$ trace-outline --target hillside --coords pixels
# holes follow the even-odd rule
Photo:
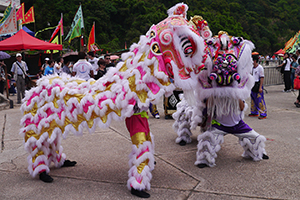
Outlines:
[[[54,0],[50,1],[42,0],[24,0],[26,12],[33,5],[35,9],[36,24],[27,24],[28,28],[38,31],[47,27],[57,25],[60,18],[60,14],[63,13],[64,21],[64,29],[65,35],[67,34],[74,16],[80,3],[82,4],[85,28],[84,34],[87,38],[90,30],[94,21],[96,25],[96,41],[104,52],[113,52],[124,48],[126,42],[128,48],[134,42],[138,41],[140,35],[145,34],[152,24],[157,23],[167,17],[166,10],[172,6],[181,1],[167,0],[156,1],[158,0],[87,0],[83,1],[73,0]],[[241,36],[252,41],[256,45],[256,50],[262,54],[272,54],[279,49],[284,47],[284,43],[294,35],[300,28],[300,0],[254,0],[250,1],[246,0],[186,0],[185,2],[189,7],[188,16],[201,15],[207,20],[213,33],[217,34],[219,30],[226,30],[230,35]],[[52,30],[42,32],[37,36],[41,39],[49,41]],[[80,47],[76,40],[70,44],[64,43],[65,47],[69,46],[72,48]]]

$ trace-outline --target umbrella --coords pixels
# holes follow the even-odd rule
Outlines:
[[[5,52],[1,51],[0,52],[0,60],[2,60],[10,58],[11,56]]]
[[[68,52],[64,54],[61,56],[65,59],[64,60],[68,61],[72,61],[76,62],[78,59],[78,52]]]
[[[110,58],[111,60],[115,60],[119,58],[119,56],[115,55],[111,55]]]
[[[281,54],[284,54],[286,52],[282,49],[279,50],[273,54],[279,54],[277,55]]]
[[[278,54],[278,56],[284,56],[284,54]]]
[[[253,52],[252,55],[259,55],[259,53],[257,52]]]

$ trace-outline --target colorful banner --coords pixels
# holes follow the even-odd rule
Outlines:
[[[5,9],[3,17],[0,21],[0,25],[7,19],[10,14],[12,9],[11,4],[11,2],[8,7]]]
[[[73,37],[72,36],[75,32],[78,33],[78,30],[73,30],[79,26],[80,29],[82,28],[84,28],[83,14],[82,10],[81,5],[80,5],[77,11],[76,15],[75,15],[71,25],[71,28],[68,34],[65,39],[65,40],[69,39],[69,43],[72,42],[70,41],[76,37],[71,38]],[[80,30],[80,34],[81,34],[81,30]],[[80,22],[80,23],[77,22],[81,21]]]
[[[95,24],[93,24],[92,28],[89,35],[88,42],[88,51],[92,51],[91,48],[92,50],[92,45],[96,44],[95,43]]]
[[[12,9],[12,11],[5,21],[4,21],[0,27],[0,36],[3,35],[12,34],[17,32],[17,28],[16,11],[14,6]]]
[[[23,22],[24,18],[25,10],[24,9],[25,5],[24,7],[24,3],[22,3],[21,6],[16,13],[16,20],[19,21],[17,20],[22,20]]]
[[[59,44],[60,44],[59,35],[58,34],[51,40],[53,41],[49,41],[50,43]],[[56,50],[52,50],[52,53],[57,53],[60,51]],[[46,51],[47,54],[51,54],[51,51],[49,50]]]
[[[22,24],[34,23],[35,22],[34,11],[34,7],[32,6],[27,12],[24,17],[24,21],[23,19]]]
[[[296,35],[297,38],[296,39],[292,47],[293,48],[288,49],[288,52],[291,53],[295,54],[296,52],[296,50],[300,49],[300,30]]]
[[[61,32],[61,36],[63,36],[63,16],[61,16],[61,18],[59,22],[58,23],[58,24],[56,28],[52,34],[50,39],[49,42],[51,42],[55,36],[56,36],[59,31]]]
[[[68,42],[70,43],[72,39],[76,38],[81,36],[81,19],[79,19],[77,23],[73,29],[73,30],[69,38]]]

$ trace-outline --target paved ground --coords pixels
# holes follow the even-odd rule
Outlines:
[[[253,162],[240,157],[243,151],[235,137],[230,135],[226,136],[216,162],[217,166],[213,168],[198,169],[194,164],[197,145],[196,137],[200,130],[194,131],[193,143],[182,147],[174,143],[176,136],[172,129],[173,120],[165,120],[163,114],[161,119],[155,119],[151,117],[149,121],[151,130],[155,137],[155,145],[157,166],[153,172],[152,187],[150,191],[151,199],[227,199],[300,199],[300,157],[299,153],[300,145],[300,108],[296,108],[293,103],[296,98],[296,93],[282,93],[283,85],[265,87],[268,92],[265,96],[268,109],[268,119],[260,120],[246,116],[245,121],[253,128],[267,138],[266,149],[270,159],[259,162]],[[53,183],[44,183],[36,179],[31,178],[27,170],[26,159],[27,155],[23,149],[22,138],[18,135],[19,123],[21,116],[18,104],[12,109],[0,110],[0,132],[4,137],[4,149],[0,154],[0,199],[127,199],[140,199],[131,195],[126,187],[128,167],[128,158],[131,148],[129,134],[123,122],[114,122],[111,127],[105,130],[98,129],[94,134],[90,134],[86,131],[82,137],[77,137],[71,134],[62,143],[64,151],[69,159],[79,162],[74,168],[63,168],[59,169],[51,168],[51,175],[54,179]],[[163,113],[162,103],[158,110]],[[15,101],[15,96],[9,97]]]

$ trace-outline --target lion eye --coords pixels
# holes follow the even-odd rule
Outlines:
[[[192,43],[188,37],[184,36],[179,38],[181,38],[180,44],[181,43],[182,48],[185,55],[187,57],[192,55],[194,51],[193,52],[193,47]]]
[[[150,33],[150,38],[152,38],[156,37],[156,35],[154,31],[152,30]]]

